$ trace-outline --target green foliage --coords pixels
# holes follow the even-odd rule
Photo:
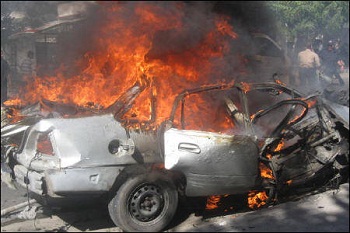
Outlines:
[[[329,37],[339,34],[345,23],[348,23],[349,19],[349,1],[267,1],[267,5],[275,15],[280,29],[285,35],[292,38],[300,36],[311,38],[318,34],[323,34]]]

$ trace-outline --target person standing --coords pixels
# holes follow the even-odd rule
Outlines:
[[[4,55],[2,50],[1,52],[1,107],[3,107],[3,103],[8,99],[8,78],[10,71],[10,67],[7,61],[5,60]]]
[[[339,64],[344,64],[338,53],[335,49],[335,45],[333,41],[329,41],[327,45],[327,49],[321,51],[320,55],[322,66],[324,69],[324,74],[328,76],[329,78],[333,78],[334,77],[338,81],[340,85],[344,85],[345,84],[338,71],[338,68]]]
[[[302,51],[298,53],[297,59],[299,72],[300,83],[300,87],[303,91],[307,92],[314,89],[315,87],[318,91],[320,89],[320,85],[319,80],[317,75],[317,71],[320,67],[320,59],[318,55],[312,50],[312,46],[310,42],[306,46],[305,50]]]

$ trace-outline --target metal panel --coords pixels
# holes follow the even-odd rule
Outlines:
[[[170,129],[165,132],[164,138],[165,163],[165,169],[181,170],[184,173],[187,179],[186,195],[193,196],[208,195],[230,193],[239,191],[244,192],[255,186],[255,182],[259,174],[258,165],[258,148],[253,138],[249,136],[235,135],[228,135],[216,133],[190,130],[184,130]]]

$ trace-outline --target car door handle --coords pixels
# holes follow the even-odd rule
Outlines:
[[[197,154],[199,154],[201,151],[198,145],[190,143],[180,143],[178,147],[178,150],[181,151],[185,151]]]

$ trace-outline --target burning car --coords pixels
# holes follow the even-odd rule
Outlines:
[[[348,162],[348,107],[328,102],[316,94],[305,96],[277,81],[287,79],[285,52],[270,38],[263,34],[248,35],[246,28],[239,29],[229,15],[215,12],[211,4],[188,2],[99,1],[97,9],[81,28],[72,26],[59,28],[63,33],[71,28],[70,34],[59,34],[57,49],[57,70],[30,79],[23,90],[18,91],[18,96],[6,102],[8,119],[2,120],[1,135],[1,157],[14,180],[43,199],[95,196],[107,196],[108,208],[112,221],[125,231],[160,231],[166,228],[174,217],[180,197],[214,196],[249,193],[250,199],[255,192],[264,203],[273,203],[279,194],[318,180],[326,182],[347,180]],[[277,82],[256,83],[256,80],[273,81]],[[15,104],[27,107],[14,108]]]
[[[26,117],[15,123],[7,124],[1,128],[1,156],[8,165],[14,180],[31,191],[41,196],[54,197],[67,197],[79,195],[106,194],[110,196],[108,207],[111,218],[116,225],[126,231],[162,231],[170,223],[176,212],[180,195],[191,197],[247,193],[251,191],[264,192],[268,201],[275,201],[278,193],[304,185],[319,179],[325,183],[332,181],[345,182],[348,178],[349,140],[348,107],[337,105],[315,95],[304,96],[295,90],[274,82],[265,83],[243,83],[208,85],[184,91],[177,96],[172,106],[171,115],[159,125],[152,124],[156,113],[152,107],[150,121],[139,121],[127,114],[137,97],[148,89],[141,83],[137,83],[108,108],[100,110],[91,116],[72,116],[64,118],[36,114]]]

